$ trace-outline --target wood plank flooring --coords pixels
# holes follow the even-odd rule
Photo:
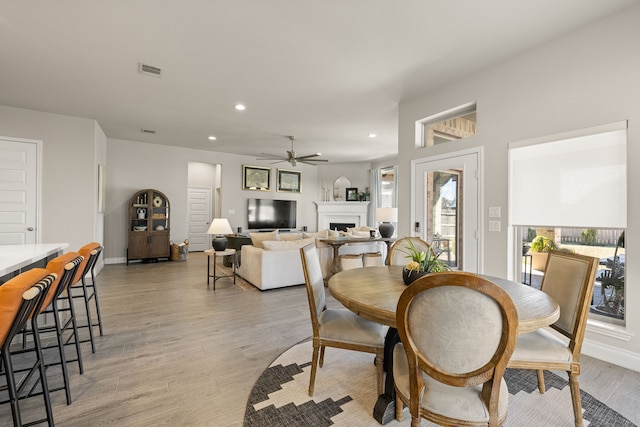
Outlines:
[[[292,345],[311,336],[311,329],[305,289],[301,286],[261,292],[239,278],[236,285],[228,278],[218,280],[215,292],[206,283],[206,256],[202,253],[190,253],[187,262],[167,262],[106,266],[98,277],[99,290],[105,336],[97,338],[97,351],[92,355],[89,343],[83,346],[84,374],[80,375],[75,364],[70,366],[73,403],[67,407],[63,392],[52,393],[56,426],[83,426],[103,425],[126,426],[242,426],[246,402],[255,381],[272,360]],[[640,374],[584,356],[581,387],[640,426]],[[0,407],[0,426],[11,425],[11,416],[7,404]],[[33,416],[41,400],[23,404],[26,417]],[[329,306],[339,306],[330,297]]]

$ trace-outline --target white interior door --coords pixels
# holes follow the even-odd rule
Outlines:
[[[212,209],[212,188],[188,187],[188,209],[189,251],[203,251],[210,248],[211,243],[211,239],[207,232],[212,217],[211,213]]]
[[[480,243],[480,181],[480,151],[475,150],[427,158],[413,161],[414,214],[413,219],[415,234],[428,242],[432,242],[442,254],[440,256],[442,261],[449,261],[452,268],[480,274],[481,259]]]
[[[31,141],[0,137],[0,244],[32,244],[37,242],[39,234],[37,219],[38,181],[37,173],[38,145],[37,141]]]

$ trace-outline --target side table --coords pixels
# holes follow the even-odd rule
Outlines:
[[[209,285],[210,278],[213,278],[213,289],[215,292],[216,286],[216,281],[221,278],[228,277],[233,277],[233,283],[236,283],[236,249],[227,249],[223,251],[216,251],[212,249],[209,249],[204,251],[207,256],[207,285]],[[232,274],[228,275],[217,275],[216,270],[216,257],[223,257],[228,255],[232,260]],[[211,261],[210,257],[213,257],[213,274],[210,273]]]

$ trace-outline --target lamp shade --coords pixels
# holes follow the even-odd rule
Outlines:
[[[206,234],[212,234],[217,236],[213,238],[212,243],[213,249],[216,251],[222,251],[226,250],[227,240],[224,236],[226,234],[232,234],[233,232],[229,223],[226,218],[214,218]]]
[[[230,225],[229,221],[225,218],[216,218],[213,219],[209,228],[207,234],[219,235],[232,234],[233,232]]]
[[[376,208],[376,220],[380,222],[397,222],[398,215],[397,214],[397,208]]]

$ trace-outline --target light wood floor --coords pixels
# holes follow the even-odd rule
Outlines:
[[[84,346],[84,374],[79,376],[76,365],[71,366],[73,404],[66,406],[63,392],[52,393],[56,426],[112,425],[117,426],[242,426],[246,402],[253,385],[265,368],[283,351],[311,335],[308,306],[304,286],[261,292],[240,279],[235,286],[230,279],[219,279],[215,292],[206,283],[206,256],[202,253],[190,253],[187,261],[105,266],[98,279],[105,335],[97,339],[97,352],[93,355],[88,344]],[[640,374],[584,356],[581,388],[640,425]],[[11,425],[11,417],[7,404],[0,407],[0,426]],[[24,412],[27,417],[35,412],[26,401]],[[329,306],[339,306],[336,301],[329,299]],[[317,381],[323,381],[320,371]]]

